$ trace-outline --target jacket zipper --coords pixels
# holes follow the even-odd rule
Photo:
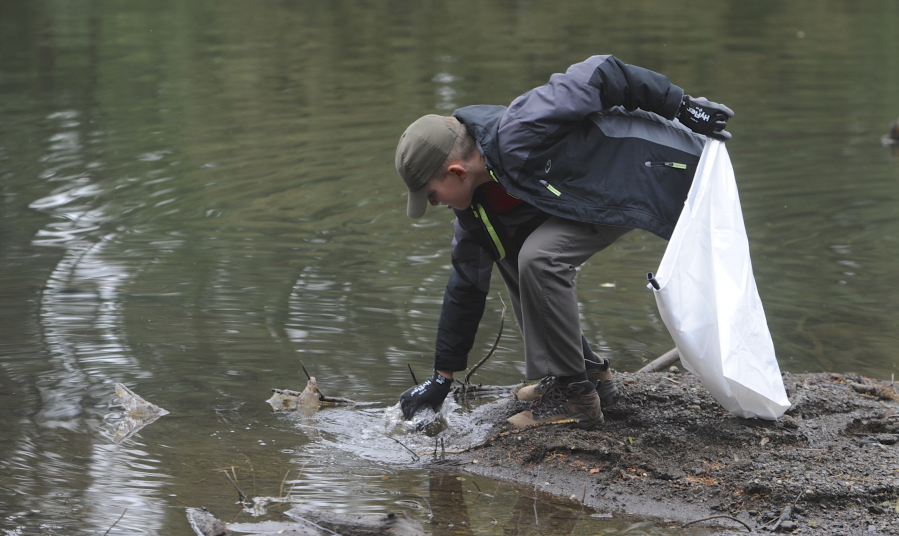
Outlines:
[[[544,180],[539,180],[539,183],[549,190],[549,191],[557,196],[562,196],[561,192],[554,187],[546,181]]]
[[[687,165],[685,164],[674,162],[647,161],[645,163],[645,167],[669,167],[679,169],[687,169]]]
[[[488,168],[488,171],[490,175],[496,183],[502,185],[499,180],[494,173],[493,170]],[[507,192],[506,193],[506,194],[515,199],[521,199]]]
[[[483,207],[479,204],[472,204],[471,209],[475,217],[481,221],[485,228],[493,246],[498,260],[503,260],[506,254],[504,247],[495,229],[489,219]]]

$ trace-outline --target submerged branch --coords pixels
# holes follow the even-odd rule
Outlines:
[[[117,524],[124,516],[128,509],[126,508],[119,517],[107,530],[104,534],[103,536],[105,536],[109,534],[109,533]]]

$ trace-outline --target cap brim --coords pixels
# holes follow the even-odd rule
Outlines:
[[[407,203],[407,214],[411,219],[420,219],[424,214],[428,205],[428,188],[427,184],[425,186],[414,191],[409,191]]]

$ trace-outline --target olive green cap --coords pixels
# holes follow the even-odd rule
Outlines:
[[[405,183],[408,189],[407,213],[410,218],[417,219],[423,216],[428,204],[428,181],[437,173],[452,149],[459,134],[465,128],[461,123],[442,116],[430,114],[420,118],[410,125],[401,137],[396,150],[395,163],[397,171]]]

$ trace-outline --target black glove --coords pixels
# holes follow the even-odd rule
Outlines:
[[[440,408],[444,400],[450,391],[452,386],[452,379],[446,378],[435,371],[433,377],[421,384],[415,386],[404,392],[400,398],[400,405],[406,420],[411,419],[418,410],[423,406],[427,406],[436,411]]]
[[[728,119],[734,117],[734,112],[724,105],[712,102],[702,97],[698,98],[693,98],[688,95],[684,95],[681,106],[676,115],[680,122],[695,132],[724,142],[731,138],[731,134],[724,130]]]

